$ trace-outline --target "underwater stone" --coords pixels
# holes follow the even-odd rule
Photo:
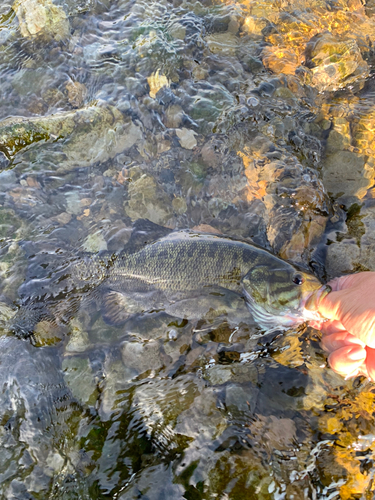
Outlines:
[[[146,218],[157,224],[162,224],[167,222],[171,215],[171,201],[169,197],[162,188],[151,176],[144,174],[139,178],[130,183],[128,188],[129,200],[125,202],[124,207],[126,213],[132,220],[136,220],[140,218]]]
[[[230,366],[220,365],[214,365],[207,370],[204,376],[205,379],[209,381],[213,385],[221,385],[231,380],[232,376],[232,371]]]
[[[77,191],[70,191],[66,193],[65,192],[66,202],[66,213],[70,215],[75,215],[79,214],[82,210],[79,194]]]
[[[187,206],[186,199],[183,197],[178,196],[178,197],[173,198],[172,202],[172,206],[175,213],[179,215],[181,215],[187,211]]]
[[[66,156],[58,163],[58,171],[63,172],[79,167],[89,166],[94,162],[104,162],[131,147],[142,138],[142,131],[130,118],[126,118],[114,107],[103,102],[99,102],[77,110],[66,112],[61,112],[46,116],[33,118],[11,117],[0,122],[0,147],[9,158],[13,158],[16,154],[29,147],[33,147],[41,141],[60,143],[62,152]]]
[[[336,199],[338,196],[346,198],[354,197],[363,198],[367,190],[372,184],[372,180],[365,178],[365,157],[353,152],[342,150],[327,156],[324,162],[322,169],[323,183],[328,193],[332,194]]]
[[[133,480],[128,482],[122,491],[125,491],[118,498],[118,500],[136,500],[142,492],[147,492],[147,499],[152,500],[157,500],[161,498],[164,500],[183,500],[187,497],[184,494],[184,487],[177,482],[170,464],[160,464],[146,467],[142,469],[141,473],[136,475]]]
[[[363,206],[354,205],[349,209],[346,224],[341,232],[333,232],[327,236],[330,243],[327,247],[326,268],[329,277],[334,277],[353,272],[364,271],[375,271],[375,206],[372,206],[372,200],[366,200]]]
[[[205,39],[211,52],[223,56],[235,56],[238,47],[239,41],[237,37],[233,33],[229,32],[222,33],[215,33],[208,35]]]
[[[70,81],[65,86],[68,93],[68,98],[69,102],[74,108],[78,108],[82,106],[86,97],[88,92],[86,86],[80,82],[76,82]]]
[[[365,268],[372,271],[375,271],[375,206],[362,206],[360,213],[360,222],[363,224],[365,232],[361,239],[360,244],[360,264]]]
[[[351,143],[351,139],[350,124],[346,118],[342,117],[335,117],[332,119],[333,123],[333,128],[330,130],[326,145],[327,153],[332,153],[346,149],[348,149]],[[330,121],[328,127],[328,129],[330,125]]]
[[[160,89],[166,86],[169,87],[169,81],[168,79],[165,75],[161,74],[159,68],[155,73],[151,74],[147,79],[150,89],[149,94],[151,98],[155,99],[156,95]]]
[[[183,129],[176,129],[176,134],[178,137],[180,141],[181,146],[185,149],[194,149],[197,145],[197,141],[194,136],[198,134],[194,131],[186,128],[181,128]]]
[[[354,268],[356,268],[361,259],[360,254],[360,249],[354,238],[349,240],[344,240],[340,242],[335,242],[328,246],[325,265],[326,271],[330,278],[341,276],[353,272]]]
[[[49,346],[54,345],[60,342],[63,338],[63,331],[50,322],[46,321],[41,321],[35,326],[34,331],[35,346],[39,347],[44,346]]]
[[[65,11],[60,7],[53,4],[51,0],[16,0],[12,7],[17,16],[19,23],[22,36],[26,37],[41,36],[54,39],[57,41],[62,41],[69,37],[70,31],[70,25]]]
[[[2,170],[8,167],[10,162],[9,161],[9,160],[3,152],[0,152],[0,170]]]
[[[11,170],[5,170],[0,172],[0,181],[1,191],[10,190],[15,187],[15,186],[17,182],[17,178],[15,172]],[[8,159],[7,162],[9,163]]]
[[[184,39],[186,35],[186,27],[184,26],[180,23],[176,21],[168,28],[168,30],[169,34],[176,40],[184,40]]]
[[[63,107],[66,103],[66,97],[62,91],[57,88],[49,88],[44,91],[41,92],[43,100],[46,102],[49,107],[53,107],[58,106]]]
[[[196,65],[192,71],[192,75],[195,81],[196,80],[205,80],[208,78],[209,72],[207,68],[203,67],[203,65]]]
[[[223,146],[220,144],[215,144],[214,138],[207,141],[204,145],[201,150],[201,154],[204,164],[208,166],[213,168],[217,168],[221,163],[222,159],[220,154],[220,150]]]
[[[65,382],[70,389],[74,397],[83,404],[94,405],[98,397],[98,392],[92,371],[88,359],[74,356],[68,356],[63,359],[62,364],[62,368]]]
[[[97,253],[100,251],[107,250],[107,244],[101,232],[97,232],[95,233],[87,236],[82,246],[85,251],[93,253]]]
[[[123,342],[121,349],[123,364],[128,368],[137,370],[138,374],[148,370],[157,370],[163,367],[163,361],[160,355],[160,344],[156,341],[144,342],[146,343],[136,342]]]
[[[82,324],[76,319],[73,319],[69,325],[71,332],[68,342],[65,349],[69,353],[73,353],[84,352],[90,345],[89,338],[87,332],[83,330]]]
[[[294,233],[290,241],[285,244],[281,249],[279,253],[280,257],[287,260],[291,260],[297,262],[300,260],[306,248],[313,249],[320,242],[325,230],[327,222],[327,217],[316,215],[313,216],[308,218],[306,217],[302,224],[296,233]]]
[[[225,402],[226,406],[231,413],[246,412],[253,412],[255,408],[257,401],[257,396],[260,390],[254,386],[247,384],[243,386],[236,384],[228,384],[226,387],[226,393]]]
[[[313,37],[308,43],[306,49],[308,63],[313,65],[312,72],[312,78],[310,84],[315,87],[320,91],[333,91],[355,83],[356,82],[361,82],[362,86],[369,73],[369,69],[368,65],[363,59],[356,41],[352,40],[341,40],[327,32]]]
[[[296,70],[299,65],[298,57],[293,51],[286,48],[280,47],[265,47],[262,53],[262,58],[264,66],[269,69],[274,73],[278,74],[280,73],[294,75]]]
[[[242,28],[243,30],[251,36],[257,38],[262,37],[262,31],[267,25],[267,21],[266,19],[258,18],[254,16],[247,16],[244,21]]]
[[[117,351],[115,356],[111,354],[106,357],[104,365],[103,379],[100,384],[101,394],[98,412],[102,421],[108,421],[113,413],[118,411],[119,402],[121,405],[121,399],[119,400],[120,391],[126,390],[130,385],[130,381],[138,375],[138,371],[124,365],[122,361],[117,356]]]
[[[168,107],[165,114],[165,125],[169,128],[176,128],[180,126],[182,122],[184,115],[184,113],[180,105],[175,104],[173,104],[169,106]]]
[[[22,227],[23,223],[21,219],[17,216],[14,210],[10,209],[0,208],[0,238],[9,237],[13,238],[17,238],[17,234],[18,230]]]

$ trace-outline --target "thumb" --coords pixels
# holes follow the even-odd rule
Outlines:
[[[326,319],[333,320],[341,320],[342,314],[342,307],[345,300],[347,294],[345,289],[338,291],[332,291],[327,295],[323,297],[319,303],[317,310],[322,317]]]

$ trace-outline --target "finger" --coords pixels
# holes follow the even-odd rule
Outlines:
[[[339,332],[346,331],[345,327],[344,327],[340,321],[332,320],[334,321],[327,321],[323,323],[320,330],[323,334],[328,335]]]
[[[369,379],[370,379],[366,365],[366,359],[365,361],[360,367],[358,370],[357,374],[353,374],[352,376],[355,376],[360,375],[365,377]],[[348,377],[347,377],[345,378],[350,378]]]
[[[347,290],[341,290],[339,291],[333,291],[323,297],[320,301],[317,309],[320,315],[324,318],[331,320],[339,320],[341,315],[340,315],[342,304],[345,300],[347,294]]]
[[[342,348],[343,347],[348,346],[359,345],[363,349],[365,349],[365,344],[359,339],[346,331],[341,331],[323,336],[321,343],[323,349],[329,352],[332,352]]]
[[[372,381],[375,381],[375,349],[368,347],[366,347],[367,356],[366,359],[366,364],[368,376]]]
[[[352,376],[357,375],[362,364],[366,358],[367,353],[365,349],[358,345],[348,345],[341,348],[331,353],[328,359],[329,364],[334,371],[344,376]]]
[[[325,321],[323,320],[310,320],[308,323],[310,327],[314,328],[314,329],[322,331],[322,329],[324,325]]]
[[[328,335],[339,331],[343,331],[346,330],[345,328],[340,321],[334,320],[313,320],[309,322],[309,326],[316,329],[321,331],[323,333]]]
[[[336,278],[335,278],[327,283],[332,289],[332,291],[337,291],[345,289],[354,285],[358,280],[358,274],[353,274],[344,276]]]

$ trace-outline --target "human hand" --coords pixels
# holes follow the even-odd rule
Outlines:
[[[338,278],[329,283],[333,291],[323,298],[318,305],[318,311],[323,318],[328,318],[326,322],[315,321],[310,323],[313,327],[320,329],[323,333],[322,346],[329,353],[328,362],[333,370],[347,378],[359,375],[364,375],[375,382],[375,272],[363,272]]]

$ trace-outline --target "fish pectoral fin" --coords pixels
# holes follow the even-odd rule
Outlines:
[[[219,316],[227,314],[232,307],[231,300],[231,293],[218,287],[213,287],[206,290],[195,290],[184,292],[183,291],[170,293],[166,293],[169,299],[165,306],[165,312],[170,315],[175,317],[188,319],[215,318]]]
[[[144,306],[139,302],[131,299],[128,295],[114,291],[109,291],[102,296],[101,311],[105,322],[113,326],[122,326],[130,316],[134,314],[144,312]]]

